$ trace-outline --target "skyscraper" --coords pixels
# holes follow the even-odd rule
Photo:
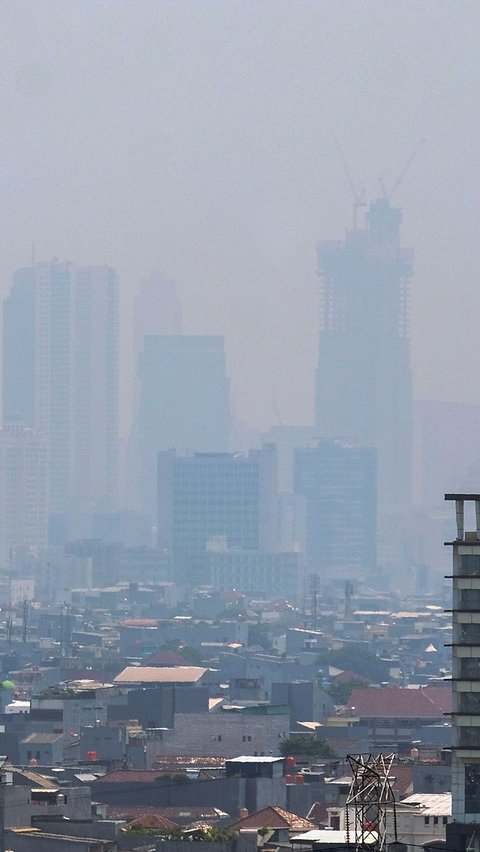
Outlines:
[[[21,547],[37,553],[47,545],[47,475],[46,462],[47,458],[45,441],[38,437],[31,428],[19,423],[8,423],[0,431],[0,568],[4,569],[10,560],[10,556],[15,557],[16,548]]]
[[[383,510],[395,512],[409,507],[411,496],[412,393],[408,332],[408,282],[412,273],[413,255],[411,250],[401,247],[399,239],[401,213],[384,198],[370,205],[365,228],[349,231],[343,241],[321,242],[318,247],[319,266],[323,281],[323,325],[320,335],[316,387],[316,431],[319,438],[346,438],[377,450],[379,500]]]
[[[111,507],[115,500],[118,444],[118,280],[114,271],[106,267],[79,268],[69,263],[51,262],[19,270],[15,273],[11,290],[4,304],[3,327],[3,422],[21,419],[46,441],[50,526],[53,540],[64,538],[69,521],[72,533],[88,532],[88,518],[93,512]]]
[[[277,542],[277,464],[275,445],[266,445],[260,449],[250,451],[248,455],[223,453],[197,453],[179,458],[174,451],[159,452],[158,457],[158,501],[157,544],[160,551],[174,555],[180,570],[193,578],[198,566],[206,572],[207,558],[207,546],[212,539],[223,538],[227,548],[249,551],[259,550],[268,551],[274,550]],[[203,582],[208,582],[208,577],[204,576]]]
[[[136,355],[142,350],[144,338],[151,335],[178,335],[182,333],[182,302],[177,293],[175,282],[160,272],[155,272],[142,282],[141,287],[135,301],[134,314],[134,346]]]
[[[376,533],[377,511],[376,476],[376,450],[342,443],[338,441],[322,441],[315,447],[299,448],[294,450],[294,490],[296,495],[302,495],[305,502],[305,550],[308,570],[324,579],[358,579],[374,571],[376,564]]]
[[[74,298],[72,324],[73,362],[71,418],[72,424],[70,501],[72,518],[77,515],[80,522],[77,532],[72,528],[71,533],[84,534],[83,530],[87,530],[92,513],[112,511],[116,506],[118,478],[118,366],[119,308],[118,277],[113,269],[106,267],[78,267],[74,274]]]
[[[230,417],[229,406],[229,382],[226,375],[224,340],[218,336],[165,336],[145,336],[143,349],[138,360],[138,401],[134,427],[134,444],[139,470],[139,507],[153,518],[155,514],[156,496],[156,463],[158,451],[175,448],[178,452],[224,452],[228,450]]]

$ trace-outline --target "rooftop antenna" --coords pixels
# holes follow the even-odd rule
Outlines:
[[[334,144],[354,199],[353,208],[353,230],[357,230],[358,210],[362,207],[366,207],[365,194],[365,189],[363,186],[359,192],[348,167],[344,153],[339,141],[333,131],[331,133]]]

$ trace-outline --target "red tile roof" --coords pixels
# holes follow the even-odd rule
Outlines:
[[[231,830],[238,831],[242,829],[259,829],[263,828],[276,829],[285,829],[297,831],[306,831],[316,828],[315,824],[309,820],[287,811],[279,806],[269,806],[238,821],[230,826]]]
[[[418,688],[396,687],[366,688],[361,687],[353,689],[346,707],[348,714],[364,718],[368,718],[443,719],[444,714],[451,711],[452,703],[452,695],[450,686],[443,687],[426,687]]]
[[[402,797],[412,792],[413,782],[413,765],[409,764],[394,764],[392,767],[390,772],[392,789],[400,794]]]
[[[184,657],[181,654],[174,650],[165,649],[152,654],[144,659],[142,665],[147,666],[169,667],[176,666],[184,666],[188,664]]]
[[[124,830],[128,830],[132,828],[157,829],[160,831],[176,828],[176,824],[155,812],[152,813],[145,809],[141,814],[127,823]]]
[[[355,680],[367,684],[371,683],[371,679],[365,676],[350,670],[343,670],[338,674],[331,677],[331,681],[336,684],[347,683]]]
[[[135,770],[123,769],[121,770],[115,770],[97,778],[96,783],[155,783],[157,779],[162,777],[162,770]]]

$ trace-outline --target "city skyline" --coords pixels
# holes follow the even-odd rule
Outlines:
[[[480,306],[475,272],[480,261],[476,238],[479,168],[475,145],[479,120],[474,81],[479,61],[475,37],[480,11],[470,3],[425,2],[397,4],[394,13],[374,0],[349,8],[330,0],[320,3],[299,0],[285,15],[271,2],[141,3],[141,14],[135,14],[129,2],[105,0],[96,15],[89,4],[21,1],[1,7],[2,70],[0,88],[5,118],[2,153],[6,164],[2,192],[0,270],[5,290],[13,270],[24,264],[34,242],[36,257],[47,260],[51,252],[84,264],[114,265],[122,281],[122,435],[128,433],[132,374],[132,336],[126,327],[141,279],[160,266],[176,282],[185,305],[184,332],[224,335],[238,418],[263,431],[271,424],[273,397],[285,423],[312,423],[311,387],[316,361],[316,339],[319,304],[314,245],[321,238],[337,238],[350,223],[353,199],[330,133],[337,135],[358,191],[364,184],[368,201],[381,196],[380,175],[389,194],[421,138],[426,139],[391,201],[405,212],[404,242],[416,248],[415,288],[412,297],[412,344],[416,398],[468,401],[472,393],[467,377],[475,372],[474,346],[460,353],[454,342],[461,336],[475,340],[474,318]],[[51,45],[47,55],[38,56],[38,43]]]

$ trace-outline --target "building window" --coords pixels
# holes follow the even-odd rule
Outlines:
[[[459,706],[460,712],[467,713],[480,714],[480,692],[476,693],[472,692],[470,693],[464,692],[466,693],[458,693],[460,699]]]
[[[480,623],[472,623],[468,624],[460,624],[460,641],[468,644],[470,642],[475,643],[480,641]]]
[[[438,816],[434,816],[433,821],[434,825],[438,825]]]
[[[465,813],[477,813],[478,809],[478,791],[480,788],[480,763],[475,764],[465,764]]]
[[[425,816],[424,819],[424,823],[425,825],[429,825],[430,821],[430,818],[427,816]]]
[[[443,818],[442,816],[442,821],[443,825],[446,825],[448,820],[448,819],[445,815]]]
[[[480,589],[462,589],[460,596],[460,609],[470,610],[474,611],[480,609]]]
[[[466,575],[480,575],[480,556],[476,555],[461,555],[460,558],[460,569],[459,573]]]
[[[460,665],[460,676],[468,678],[480,678],[480,658],[476,657],[468,657],[466,658],[461,658]]]
[[[467,727],[459,727],[459,745],[466,748],[473,747],[480,747],[480,727],[469,726]]]

